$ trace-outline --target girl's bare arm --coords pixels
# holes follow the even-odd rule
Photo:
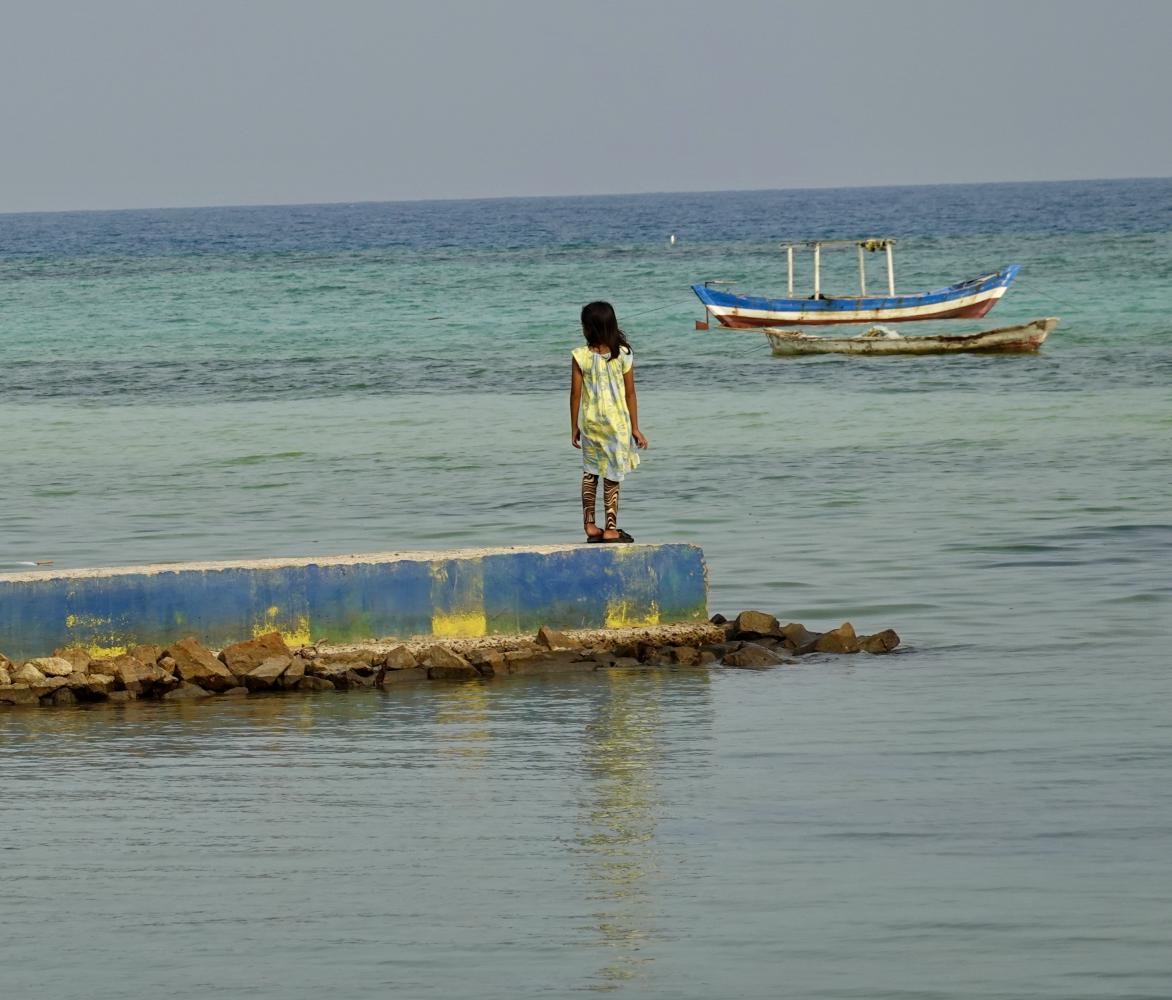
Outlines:
[[[638,412],[633,370],[633,365],[624,375],[624,387],[627,406],[631,419],[632,435],[637,446],[644,449],[648,447],[647,440],[641,432],[638,423]]]
[[[582,386],[582,374],[576,360],[572,359],[572,373],[571,378],[570,401],[571,442],[574,448],[580,448],[580,433],[578,423]]]

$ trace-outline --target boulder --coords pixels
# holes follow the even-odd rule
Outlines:
[[[0,664],[0,686],[6,686],[11,684],[12,680],[6,664]]]
[[[468,658],[482,675],[488,677],[508,675],[509,669],[505,658],[505,654],[498,650],[486,649],[472,651]]]
[[[306,662],[301,656],[294,656],[285,672],[280,677],[280,687],[287,689],[296,688],[300,683],[306,672]]]
[[[195,684],[183,682],[179,686],[163,695],[163,700],[178,701],[200,700],[212,696],[210,692]]]
[[[31,663],[26,663],[10,672],[12,684],[17,685],[42,686],[46,679],[43,673]]]
[[[358,670],[352,668],[346,671],[346,680],[348,688],[352,689],[359,688],[371,688],[375,685],[376,674],[372,671],[359,672]]]
[[[137,700],[137,695],[135,692],[126,690],[114,690],[109,693],[108,700],[114,703],[125,703]]]
[[[852,626],[849,622],[845,622],[837,628],[822,634],[813,645],[816,652],[848,654],[859,652],[859,646],[856,635]]]
[[[419,666],[416,658],[406,646],[400,644],[387,651],[382,658],[383,665],[389,670],[411,669]]]
[[[307,674],[302,680],[298,686],[298,690],[305,691],[318,691],[335,690],[335,686],[329,679],[313,675]]]
[[[42,699],[43,703],[52,705],[56,707],[70,707],[76,705],[78,700],[73,691],[66,687],[61,687]]]
[[[698,665],[705,666],[718,662],[718,658],[714,653],[706,649],[699,651],[697,661]]]
[[[346,677],[349,667],[344,663],[321,664],[319,660],[312,665],[312,671],[313,675],[330,681],[332,686],[344,688],[348,686]],[[311,668],[307,667],[307,677]]]
[[[0,688],[0,704],[17,706],[26,705],[38,706],[41,690],[22,683]]]
[[[452,665],[432,666],[427,669],[429,680],[457,680],[461,681],[478,679],[482,676],[475,667],[465,661],[463,665]]]
[[[536,636],[536,643],[548,649],[558,649],[581,648],[581,642],[567,635],[563,632],[551,629],[546,626],[542,626]]]
[[[757,610],[746,610],[738,614],[733,624],[732,636],[737,639],[748,640],[765,636],[781,636],[779,621],[775,616]]]
[[[228,689],[218,696],[222,698],[229,697],[234,697],[245,696],[249,694],[248,688],[244,686],[239,686]]]
[[[28,664],[34,667],[47,677],[66,677],[73,673],[73,664],[67,659],[55,657],[29,659]]]
[[[154,644],[139,644],[129,649],[127,654],[147,664],[157,664],[163,655],[163,648]]]
[[[67,679],[68,685],[81,700],[104,700],[114,688],[116,683],[114,677],[109,675],[84,673],[75,672]]]
[[[102,673],[113,677],[120,688],[140,694],[158,687],[168,688],[174,686],[175,681],[155,664],[147,664],[128,654],[123,654],[108,661],[103,661]]]
[[[710,624],[717,625],[724,625],[728,621],[726,617],[718,613],[712,616],[709,620]]]
[[[56,658],[67,659],[72,665],[75,672],[87,672],[92,658],[89,652],[82,647],[75,645],[54,650],[51,655]]]
[[[822,634],[810,631],[800,623],[789,623],[782,627],[783,642],[786,649],[799,655],[803,655],[814,651],[815,644]]]
[[[421,664],[429,668],[449,668],[460,672],[465,668],[471,668],[475,672],[468,660],[450,650],[444,646],[436,644],[425,650],[420,660]]]
[[[778,665],[785,661],[771,650],[750,642],[745,642],[739,649],[725,656],[723,660],[725,666],[752,669],[760,669]]]
[[[428,679],[428,669],[421,667],[381,671],[375,682],[381,687],[388,687],[396,684],[413,681],[420,681]]]
[[[867,636],[859,637],[858,642],[860,649],[865,652],[876,655],[880,655],[888,653],[899,645],[901,640],[897,633],[891,629],[887,629],[882,632]]]
[[[669,658],[672,663],[683,665],[697,665],[699,661],[699,650],[694,647],[688,646],[679,646],[668,649]]]
[[[244,676],[249,674],[267,660],[279,657],[285,657],[287,663],[291,657],[291,653],[279,632],[273,631],[242,642],[227,646],[219,653],[219,658],[234,675]]]
[[[191,683],[198,684],[208,690],[221,691],[237,686],[237,681],[231,670],[222,663],[193,637],[189,637],[174,643],[163,654],[176,662],[175,671],[182,680]]]
[[[280,655],[267,659],[244,675],[243,680],[249,691],[266,690],[275,686],[280,678],[291,664],[292,658],[286,655]]]

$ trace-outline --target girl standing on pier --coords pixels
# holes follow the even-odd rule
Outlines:
[[[596,301],[585,306],[580,315],[586,345],[573,350],[570,400],[571,444],[582,451],[583,473],[581,488],[584,528],[589,543],[633,542],[634,538],[616,525],[620,485],[626,475],[639,465],[639,457],[634,447],[647,449],[647,441],[639,429],[631,346],[618,325],[613,307],[608,302]],[[599,529],[595,522],[597,487],[600,476],[603,480],[605,519],[605,529]]]

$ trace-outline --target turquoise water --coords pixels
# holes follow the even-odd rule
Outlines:
[[[655,997],[1158,997],[1172,980],[1165,918],[1172,900],[1169,695],[1172,379],[1172,181],[0,216],[1,561],[51,559],[59,566],[555,541],[576,537],[576,455],[567,443],[566,370],[581,302],[610,297],[635,346],[642,423],[652,447],[624,490],[620,522],[642,541],[697,541],[709,559],[712,611],[758,606],[812,626],[896,627],[906,643],[899,656],[816,663],[770,674],[640,674],[338,698],[0,716],[6,891],[0,903],[0,947],[11,997],[518,996],[601,989]],[[895,234],[899,288],[931,287],[1017,261],[1023,275],[983,326],[1059,314],[1063,322],[1040,356],[775,360],[752,333],[694,331],[689,281],[723,277],[762,292],[783,287],[780,239]],[[852,286],[854,258],[831,264],[831,288]],[[66,941],[46,976],[41,941]]]

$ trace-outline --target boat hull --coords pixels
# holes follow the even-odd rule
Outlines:
[[[774,355],[791,356],[820,354],[885,355],[933,354],[972,352],[997,353],[1020,353],[1036,351],[1058,324],[1058,317],[1048,317],[1023,324],[961,336],[883,337],[860,336],[848,337],[814,336],[797,331],[764,329]]]
[[[1004,294],[1018,273],[1019,265],[1011,265],[996,273],[971,279],[933,291],[890,297],[852,297],[809,299],[772,299],[756,296],[743,296],[698,284],[691,287],[708,312],[725,328],[746,329],[783,326],[815,326],[871,322],[901,322],[953,318],[980,318],[987,314]]]

